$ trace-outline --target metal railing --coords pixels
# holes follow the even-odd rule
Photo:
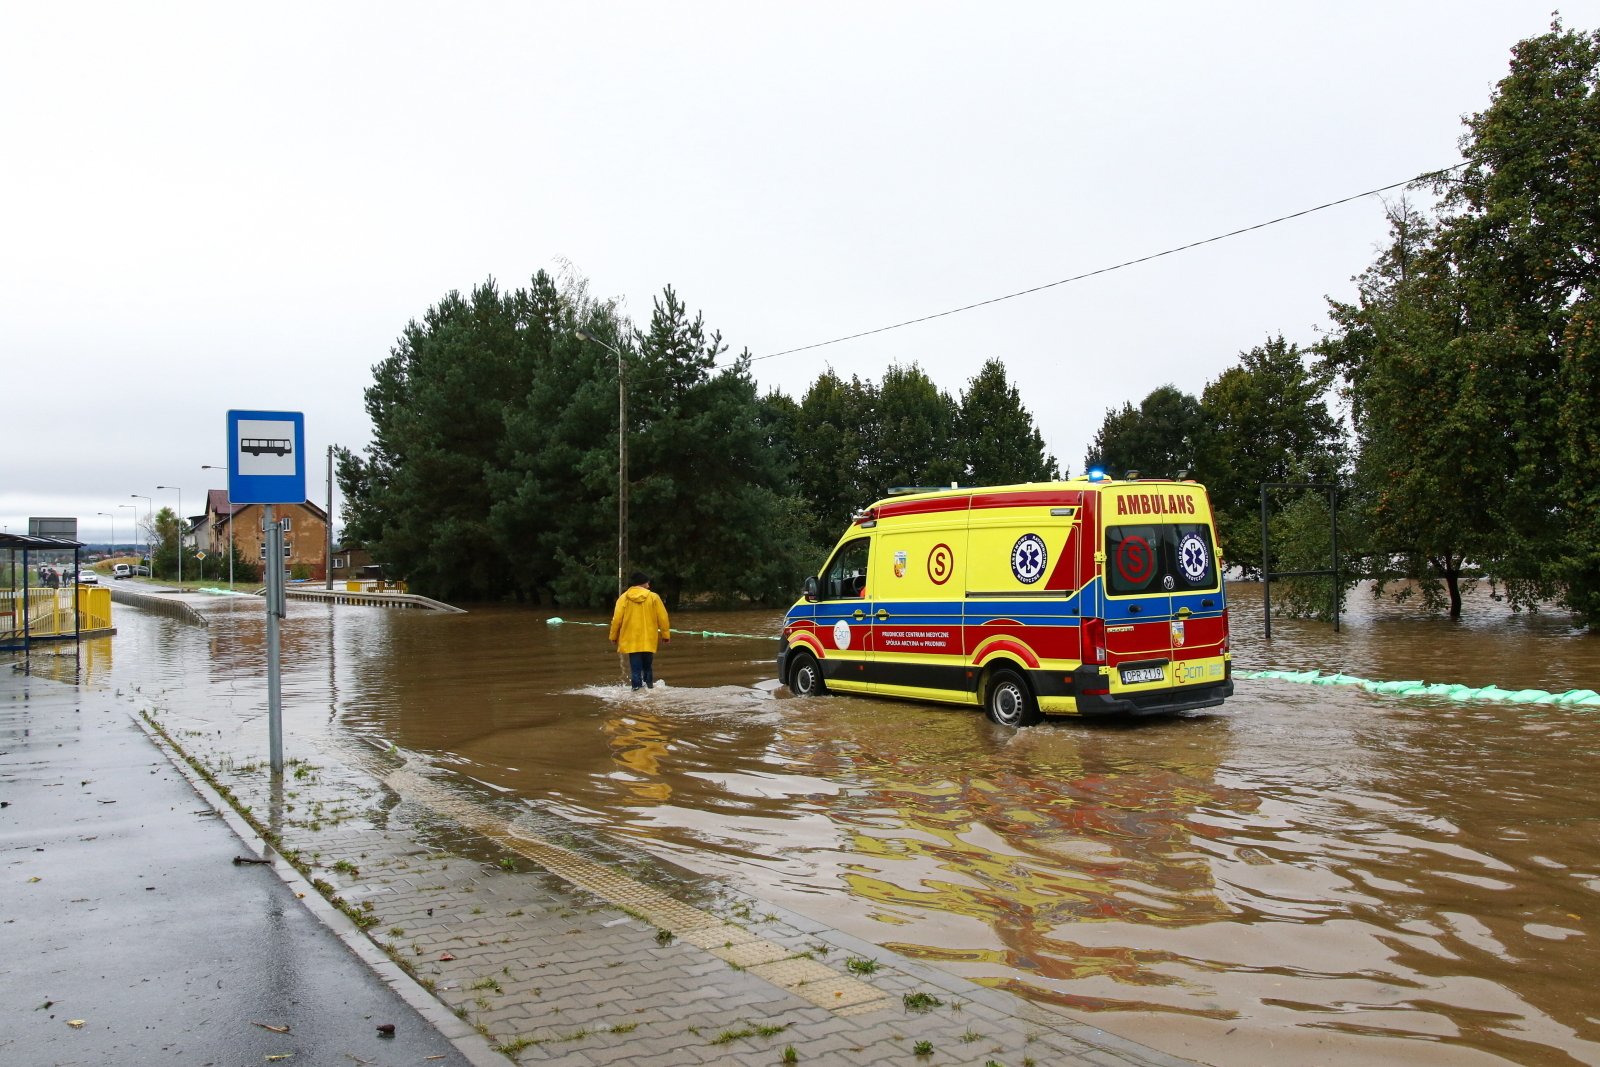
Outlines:
[[[0,589],[0,642],[59,638],[111,628],[111,597],[109,589],[70,585],[63,588]]]

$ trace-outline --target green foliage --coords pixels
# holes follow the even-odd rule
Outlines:
[[[632,557],[653,579],[653,586],[670,604],[689,593],[742,603],[770,603],[794,594],[807,554],[803,534],[793,520],[799,508],[785,493],[790,479],[787,458],[768,449],[761,404],[749,371],[748,352],[717,370],[715,360],[725,349],[718,334],[707,334],[699,314],[691,319],[670,286],[655,304],[649,332],[638,336],[641,392],[629,402]]]
[[[964,450],[956,445],[957,406],[949,394],[942,391],[917,367],[889,366],[877,390],[866,464],[868,483],[883,490],[896,486],[925,485],[942,486],[961,479],[964,474]]]
[[[1592,628],[1600,624],[1600,476],[1600,343],[1600,301],[1591,299],[1574,306],[1562,338],[1561,403],[1558,418],[1563,471],[1560,482],[1561,502],[1569,520],[1569,531],[1552,565],[1552,578],[1562,586],[1564,603]]]
[[[1043,439],[1021,400],[1020,392],[1009,382],[1003,362],[990,358],[969,382],[961,397],[958,415],[958,436],[965,449],[966,464],[962,481],[974,485],[997,485],[1054,480],[1057,476],[1057,465],[1054,457],[1046,451]]]
[[[1367,575],[1381,583],[1392,577],[1408,579],[1402,590],[1419,589],[1430,605],[1445,597],[1457,615],[1467,561],[1495,559],[1503,553],[1504,530],[1482,489],[1499,483],[1513,462],[1491,376],[1480,372],[1478,353],[1460,310],[1459,284],[1434,247],[1435,231],[1425,219],[1404,203],[1390,208],[1391,246],[1359,280],[1355,304],[1331,303],[1331,316],[1341,329],[1322,344],[1323,366],[1344,376],[1358,448],[1355,476],[1362,517],[1372,537],[1364,560]]]
[[[1327,370],[1308,365],[1299,347],[1279,336],[1241,355],[1240,362],[1206,385],[1200,403],[1200,418],[1196,432],[1195,476],[1207,486],[1216,518],[1218,540],[1227,563],[1253,573],[1260,570],[1261,483],[1294,482],[1331,483],[1339,472],[1344,448],[1342,430],[1325,403],[1331,376]]]
[[[1431,221],[1404,204],[1390,210],[1392,245],[1361,278],[1353,304],[1332,303],[1337,332],[1321,346],[1326,366],[1341,375],[1360,445],[1355,477],[1373,539],[1370,572],[1418,579],[1425,602],[1445,602],[1453,616],[1461,612],[1461,584],[1480,568],[1505,589],[1514,605],[1531,607],[1555,594],[1593,625],[1600,616],[1600,563],[1594,547],[1600,527],[1600,469],[1594,463],[1596,400],[1592,330],[1600,220],[1600,33],[1570,33],[1556,22],[1548,34],[1520,42],[1487,110],[1468,118],[1461,147],[1467,162],[1458,175],[1441,175],[1432,184],[1442,194],[1440,219]]]
[[[151,565],[152,577],[175,579],[177,575],[180,522],[175,512],[169,507],[161,507],[151,521],[154,550]]]
[[[1086,468],[1098,466],[1112,476],[1121,477],[1132,469],[1151,477],[1175,477],[1182,471],[1195,471],[1195,444],[1200,428],[1200,405],[1195,398],[1168,384],[1159,387],[1146,396],[1136,410],[1130,402],[1115,410],[1108,411],[1085,459]]]
[[[608,304],[591,300],[582,282],[558,283],[541,271],[527,288],[503,294],[491,280],[464,297],[453,291],[406,329],[365,394],[374,440],[363,455],[340,452],[337,472],[347,501],[347,536],[364,543],[391,572],[436,595],[454,599],[551,598],[570,604],[606,605],[616,593],[618,489],[618,374],[626,390],[630,567],[646,569],[670,603],[685,595],[743,602],[773,602],[793,592],[805,556],[783,455],[766,447],[775,427],[783,427],[782,405],[758,401],[745,357],[719,369],[720,339],[687,311],[670,287],[656,303],[648,333],[635,330]],[[580,324],[597,342],[577,339]]]
[[[846,382],[829,369],[814,381],[798,405],[792,432],[795,480],[802,498],[810,504],[812,518],[808,532],[816,545],[831,544],[856,511],[881,496],[886,487],[875,484],[866,466],[875,433],[877,387],[854,376]]]
[[[830,546],[857,511],[899,486],[986,485],[1048,480],[1056,477],[1056,464],[999,360],[987,360],[957,402],[917,367],[890,366],[879,384],[852,376],[847,382],[830,370],[817,377],[792,413],[774,408],[773,420],[790,446],[794,484],[811,509],[806,527],[813,545]]]
[[[1461,147],[1468,163],[1457,180],[1437,183],[1443,196],[1439,243],[1460,283],[1478,369],[1495,380],[1502,408],[1499,427],[1510,440],[1511,463],[1495,486],[1494,511],[1507,532],[1493,572],[1523,604],[1553,593],[1592,627],[1600,627],[1600,569],[1595,558],[1595,533],[1600,527],[1600,469],[1592,463],[1595,431],[1594,318],[1600,292],[1600,87],[1600,31],[1568,32],[1556,18],[1548,33],[1519,42],[1487,108],[1467,120]]]

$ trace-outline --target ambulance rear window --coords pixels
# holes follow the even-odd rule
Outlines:
[[[1218,584],[1210,527],[1203,524],[1115,525],[1106,529],[1106,580],[1108,591],[1113,595],[1147,595],[1213,589]]]

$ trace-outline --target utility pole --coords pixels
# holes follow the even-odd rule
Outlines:
[[[327,478],[325,526],[326,537],[325,546],[325,589],[331,591],[333,586],[333,464],[334,446],[330,444],[327,449]]]

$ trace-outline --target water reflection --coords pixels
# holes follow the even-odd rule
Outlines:
[[[451,617],[293,603],[285,627],[285,708],[294,735],[390,742],[603,833],[617,835],[881,944],[1027,996],[1093,1012],[1097,1024],[1211,1062],[1600,1062],[1600,996],[1592,990],[1600,812],[1588,786],[1600,739],[1594,710],[1392,699],[1356,689],[1245,681],[1222,713],[1121,726],[1056,722],[1010,734],[973,712],[850,698],[772,699],[747,687],[772,675],[770,642],[680,637],[657,662],[668,689],[634,695],[599,626],[550,626],[540,614],[491,607]],[[1273,642],[1263,642],[1255,586],[1231,590],[1239,664],[1558,690],[1600,682],[1600,645],[1555,616],[1512,616],[1479,594],[1463,624],[1420,619],[1359,598],[1342,635],[1317,624],[1275,619]],[[261,608],[219,606],[207,630],[125,615],[112,677],[154,690],[197,717],[263,714]],[[695,627],[740,633],[776,632],[777,614],[696,616]]]

